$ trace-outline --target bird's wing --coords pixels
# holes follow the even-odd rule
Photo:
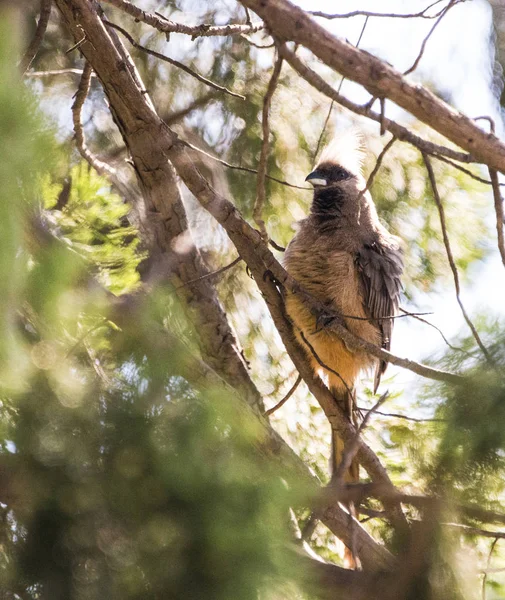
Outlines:
[[[389,351],[394,320],[386,318],[395,315],[398,309],[400,293],[402,289],[401,278],[403,267],[402,253],[398,244],[385,244],[378,241],[370,244],[366,244],[357,252],[355,261],[359,278],[364,307],[367,314],[380,330],[382,335],[382,347]],[[387,361],[381,361],[376,370],[375,379],[374,394],[379,384],[380,379],[387,366]]]

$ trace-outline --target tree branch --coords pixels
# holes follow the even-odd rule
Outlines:
[[[319,75],[314,71],[305,65],[296,55],[287,48],[285,44],[281,44],[279,48],[280,53],[296,72],[316,89],[325,95],[356,114],[367,117],[379,123],[384,128],[392,133],[397,139],[407,142],[431,155],[436,155],[445,156],[461,162],[469,163],[473,161],[472,156],[452,149],[432,143],[414,134],[408,129],[392,120],[385,117],[383,114],[372,111],[369,104],[363,105],[356,104],[340,94],[335,90]]]
[[[142,10],[127,0],[104,0],[108,3],[131,15],[135,20],[143,22],[155,28],[168,36],[172,33],[179,33],[189,35],[194,39],[198,37],[225,36],[253,33],[264,28],[263,23],[255,24],[232,24],[221,26],[214,26],[206,24],[191,26],[174,22],[165,17]]]
[[[206,85],[216,90],[240,99],[245,100],[245,96],[236,93],[204,77],[192,69],[182,63],[163,54],[148,48],[136,42],[132,36],[125,29],[120,26],[105,19],[102,20],[106,25],[115,29],[124,35],[130,43],[132,45],[137,49],[174,66],[180,69]]]
[[[149,250],[152,269],[169,278],[176,287],[190,280],[200,279],[189,286],[179,287],[177,293],[194,327],[202,356],[228,383],[241,391],[250,404],[262,410],[262,400],[250,378],[238,344],[228,322],[215,290],[208,278],[199,279],[208,272],[190,234],[186,216],[174,170],[159,147],[166,127],[157,114],[135,67],[113,29],[107,30],[99,17],[100,4],[86,0],[55,0],[56,5],[74,38],[79,41],[85,33],[85,39],[80,48],[102,83],[115,121],[131,154],[133,165],[142,190],[142,197],[137,199],[137,212],[141,216],[140,227],[145,243]]]
[[[116,171],[107,163],[97,158],[89,149],[86,144],[85,138],[81,121],[81,111],[89,91],[92,72],[92,66],[86,61],[72,107],[72,113],[76,143],[78,151],[81,155],[99,174],[109,176],[116,178]]]
[[[20,62],[20,69],[24,74],[30,67],[37,54],[44,37],[49,21],[51,10],[52,0],[41,0],[40,5],[40,15],[34,36]]]
[[[327,65],[348,78],[362,85],[375,97],[389,99],[470,153],[477,161],[482,162],[499,171],[505,173],[505,145],[492,133],[487,134],[478,127],[474,120],[454,109],[421,85],[412,83],[392,66],[370,54],[359,49],[333,35],[309,17],[303,10],[286,0],[242,0],[243,4],[257,13],[265,22],[271,32],[278,37],[285,40],[291,40],[306,47]]]
[[[253,219],[258,226],[264,239],[268,239],[268,235],[262,214],[266,196],[266,185],[267,163],[269,151],[270,133],[269,115],[272,98],[278,83],[283,61],[282,57],[278,54],[272,73],[263,101],[262,120],[262,135],[263,137],[258,167],[256,197],[253,212]]]
[[[425,163],[433,193],[434,199],[439,213],[440,221],[444,244],[448,260],[453,276],[457,300],[464,318],[470,329],[479,347],[489,363],[493,363],[491,357],[483,343],[474,325],[466,311],[460,296],[460,287],[458,270],[453,256],[448,235],[444,208],[439,194],[435,176],[431,162],[428,156],[423,153],[422,155]]]
[[[503,265],[505,266],[505,252],[504,229],[504,223],[505,219],[504,214],[503,199],[501,195],[497,172],[490,168],[489,171],[493,192],[495,212],[496,216],[497,243]]]

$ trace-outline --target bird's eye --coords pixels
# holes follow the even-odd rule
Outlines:
[[[352,176],[348,171],[340,167],[335,167],[332,171],[331,175],[331,179],[335,181],[339,181],[351,178]]]

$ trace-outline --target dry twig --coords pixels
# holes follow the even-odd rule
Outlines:
[[[241,171],[252,174],[258,174],[258,170],[251,168],[232,164],[220,158],[216,157],[202,149],[186,141],[182,142],[188,147],[197,152],[206,156],[228,168]],[[274,177],[269,175],[265,175],[266,178],[277,183],[296,189],[299,189],[309,191],[313,191],[313,187],[303,186],[299,186],[283,180]]]
[[[196,278],[186,281],[182,284],[177,287],[176,290],[201,281],[205,279],[217,276],[225,272],[233,267],[243,260],[240,256],[236,258],[230,263],[214,271],[206,273]]]
[[[486,587],[488,572],[491,563],[492,555],[497,544],[499,540],[499,536],[495,536],[495,538],[491,544],[487,560],[486,569],[483,574],[482,589],[482,600],[486,600]]]
[[[293,385],[283,398],[275,405],[271,408],[266,411],[264,415],[268,417],[279,409],[289,400],[296,390],[299,384],[301,383],[302,379],[301,375],[298,375],[297,379]]]
[[[256,196],[253,212],[253,219],[258,226],[261,234],[264,239],[268,239],[268,235],[262,214],[266,196],[266,181],[267,163],[269,151],[269,140],[270,132],[269,115],[272,98],[278,83],[282,66],[282,58],[279,54],[276,60],[263,102],[262,121],[262,134],[263,138],[258,166]]]
[[[192,69],[182,63],[163,54],[148,48],[136,42],[132,36],[123,27],[104,19],[104,24],[115,29],[124,35],[131,45],[137,49],[172,65],[180,69],[195,78],[202,83],[214,89],[240,99],[245,100],[245,96],[236,93],[204,77]]]
[[[174,22],[165,17],[159,13],[155,14],[142,10],[127,0],[104,0],[109,3],[134,17],[136,21],[141,21],[155,28],[168,36],[172,33],[179,33],[189,35],[194,39],[198,37],[225,36],[253,33],[264,28],[263,23],[255,24],[250,23],[245,25],[239,24],[230,24],[222,26],[214,26],[207,24],[203,24],[195,26],[190,26]]]
[[[20,62],[20,69],[24,74],[30,67],[37,54],[45,34],[49,21],[51,10],[52,0],[41,0],[40,7],[40,14],[35,33],[33,38]]]
[[[440,222],[444,244],[448,260],[453,276],[457,302],[459,305],[464,318],[468,325],[479,347],[489,363],[493,363],[491,357],[488,351],[484,345],[474,325],[466,311],[460,296],[461,291],[460,286],[458,270],[453,256],[447,229],[444,210],[441,198],[439,194],[436,179],[430,159],[424,152],[422,154],[428,174],[433,193],[434,198],[439,214]]]
[[[444,0],[437,0],[421,11],[417,13],[404,14],[400,13],[379,13],[367,11],[361,11],[359,10],[346,13],[336,14],[330,14],[319,11],[308,11],[312,16],[324,18],[331,20],[335,19],[348,18],[359,16],[386,18],[400,18],[409,19],[416,18],[433,19],[439,17],[446,9],[446,7],[433,15],[427,15],[426,13],[433,7]],[[466,0],[456,0],[456,3],[463,2]]]
[[[448,4],[441,12],[439,16],[424,39],[423,41],[418,55],[411,67],[404,72],[403,75],[407,75],[411,73],[416,69],[420,62],[423,56],[427,43],[437,27],[447,13],[457,2],[457,0],[451,0]]]
[[[501,195],[497,172],[493,169],[489,168],[489,172],[493,191],[494,203],[496,218],[497,242],[503,265],[505,266],[505,253],[504,230],[504,223],[505,219],[504,214],[503,199]]]
[[[334,481],[333,485],[340,486],[343,484],[345,474],[349,468],[359,449],[360,443],[360,436],[361,434],[367,426],[371,417],[386,400],[389,396],[389,392],[387,390],[377,401],[371,409],[370,408],[357,430],[355,437],[345,444],[342,460],[338,467],[334,477]]]
[[[474,356],[473,354],[463,349],[455,346],[450,343],[445,335],[441,329],[432,323],[427,320],[422,318],[422,313],[410,313],[401,307],[399,309],[404,315],[402,316],[410,316],[419,321],[431,327],[437,331],[440,335],[447,346],[453,350],[461,352],[470,357]]]
[[[76,144],[78,150],[81,155],[99,174],[104,175],[111,176],[115,178],[116,172],[109,164],[99,159],[91,152],[87,146],[81,121],[81,116],[82,108],[89,92],[92,70],[91,64],[86,61],[72,107],[72,113],[75,136]]]

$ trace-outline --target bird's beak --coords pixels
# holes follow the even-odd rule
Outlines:
[[[327,181],[322,175],[319,171],[315,170],[308,175],[305,180],[312,184],[315,187],[322,187],[327,186]]]

